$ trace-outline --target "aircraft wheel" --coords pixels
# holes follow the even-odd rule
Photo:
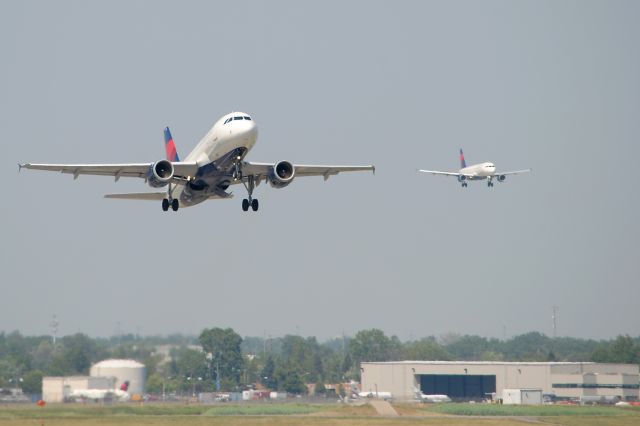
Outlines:
[[[242,210],[246,212],[247,211],[248,211],[250,203],[249,203],[248,199],[243,199],[242,202]]]
[[[162,210],[166,212],[169,208],[169,201],[167,199],[163,199],[162,202]]]
[[[178,211],[179,207],[179,200],[177,199],[173,199],[171,205],[173,212]]]
[[[253,199],[251,203],[252,210],[255,212],[258,211],[259,205],[258,199]]]

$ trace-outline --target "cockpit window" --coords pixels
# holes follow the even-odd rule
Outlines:
[[[234,119],[232,120],[241,120],[244,118],[241,116],[237,116],[232,118]]]
[[[244,119],[247,120],[251,120],[251,117],[247,116],[244,116]]]

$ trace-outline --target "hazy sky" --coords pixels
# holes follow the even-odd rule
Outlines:
[[[640,335],[640,238],[637,163],[640,153],[640,3],[632,1],[441,1],[232,2],[156,1],[5,1],[0,4],[0,127],[3,153],[0,173],[5,190],[1,230],[0,330],[46,335],[53,314],[59,315],[60,332],[110,336],[117,330],[142,334],[197,333],[206,326],[232,327],[242,335],[312,334],[322,339],[375,327],[405,339],[452,332],[502,337],[535,330],[552,335],[551,306],[559,306],[558,335],[605,338],[624,333]],[[253,114],[261,134],[248,160],[330,164],[376,164],[377,173],[342,174],[325,182],[320,178],[298,179],[285,190],[259,186],[260,212],[243,213],[239,204],[246,191],[237,186],[235,200],[213,201],[175,213],[162,213],[160,203],[102,199],[103,193],[150,190],[141,180],[80,177],[17,169],[16,162],[150,162],[164,158],[162,129],[169,125],[183,158],[220,116],[236,109]],[[418,174],[416,168],[457,169],[459,148],[464,147],[468,163],[492,160],[502,171],[533,167],[531,175],[514,176],[490,189],[478,182],[464,191],[454,179]]]

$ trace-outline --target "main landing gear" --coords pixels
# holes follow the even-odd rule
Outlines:
[[[464,182],[460,185],[464,188],[465,188],[469,185],[465,182]]]
[[[248,193],[248,198],[242,199],[242,210],[245,212],[249,210],[249,206],[254,212],[259,210],[259,203],[257,199],[252,198],[252,194],[255,187],[255,178],[252,174],[247,177],[247,182],[245,185],[243,181]]]
[[[490,178],[487,183],[488,188],[489,187],[493,187],[494,185],[494,184]]]
[[[168,211],[170,206],[173,211],[178,211],[179,207],[179,200],[177,199],[172,199],[171,202],[167,199],[166,198],[162,200],[162,210],[166,212],[167,211]]]

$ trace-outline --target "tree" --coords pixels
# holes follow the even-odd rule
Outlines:
[[[359,331],[356,335],[350,342],[350,353],[358,368],[361,361],[388,361],[393,360],[400,351],[400,342],[394,335],[391,339],[386,336],[382,330],[376,329]]]
[[[33,370],[26,373],[23,378],[22,387],[23,392],[27,394],[42,394],[42,379],[44,375],[43,371],[37,370]]]
[[[273,357],[270,355],[268,355],[263,368],[261,371],[261,376],[260,381],[266,388],[271,389],[277,389],[277,382],[274,375],[275,371],[275,363]]]
[[[244,364],[244,360],[241,350],[242,338],[231,328],[224,329],[215,327],[217,328],[206,329],[202,331],[199,337],[199,341],[205,353],[209,355],[210,363],[210,369],[215,370],[215,374],[220,374],[220,380],[224,379],[227,384],[232,383],[234,386],[239,384]]]
[[[410,360],[448,360],[452,359],[451,354],[436,342],[429,339],[423,339],[423,340],[412,342],[405,344],[403,351],[404,353],[404,358]]]
[[[619,335],[615,340],[611,346],[610,351],[611,362],[633,364],[640,363],[640,347],[636,346],[632,338],[628,335]]]
[[[300,394],[305,394],[307,389],[303,381],[301,372],[287,363],[280,360],[277,364],[274,373],[275,378],[278,390],[283,390],[289,393]]]

